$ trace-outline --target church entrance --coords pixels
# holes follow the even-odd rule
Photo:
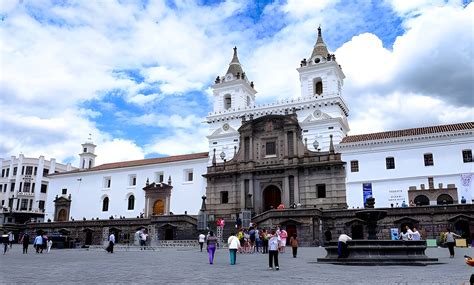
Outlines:
[[[163,215],[164,213],[164,201],[160,199],[159,199],[155,201],[153,208],[153,215]]]
[[[264,211],[270,210],[271,209],[275,209],[280,205],[281,201],[281,193],[280,189],[276,186],[274,185],[270,185],[265,188],[263,192],[263,205]]]
[[[85,245],[91,245],[92,243],[92,231],[88,229],[85,232]]]
[[[61,209],[58,214],[58,218],[57,221],[67,221],[67,213],[65,209]]]
[[[173,240],[174,238],[174,229],[172,228],[168,228],[166,229],[165,230],[165,240]]]

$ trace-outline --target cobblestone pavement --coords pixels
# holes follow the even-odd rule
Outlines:
[[[168,248],[157,251],[116,251],[113,255],[101,250],[72,249],[68,250],[54,250],[50,253],[36,254],[31,247],[29,255],[23,255],[18,244],[5,255],[0,255],[0,284],[25,283],[33,284],[44,283],[54,284],[81,283],[95,284],[114,283],[196,284],[282,284],[291,282],[296,284],[467,284],[474,269],[464,264],[463,255],[467,254],[474,256],[474,248],[456,248],[456,258],[450,260],[448,250],[443,248],[427,249],[427,256],[436,257],[446,264],[426,266],[349,266],[318,264],[316,258],[325,256],[325,250],[321,248],[299,248],[298,258],[293,258],[288,247],[287,253],[280,255],[280,271],[268,269],[268,256],[260,254],[238,254],[236,265],[229,265],[228,250],[217,250],[215,262],[212,266],[208,262],[206,253],[193,248],[181,249]]]

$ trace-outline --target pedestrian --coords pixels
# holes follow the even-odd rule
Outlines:
[[[46,249],[47,248],[48,236],[45,234],[42,235],[43,242],[40,253],[42,253],[44,249]]]
[[[421,240],[421,234],[417,231],[416,227],[413,227],[412,234],[412,240]]]
[[[262,253],[264,254],[268,254],[268,246],[269,242],[268,237],[269,239],[266,229],[263,229],[262,232],[261,238],[263,243],[262,248]]]
[[[201,252],[203,251],[203,247],[205,240],[206,236],[202,233],[198,236],[198,241],[200,246],[200,250]]]
[[[7,251],[9,242],[8,239],[8,234],[3,234],[1,237],[1,242],[2,242],[4,246],[4,250],[3,254],[5,255]]]
[[[231,265],[235,265],[236,263],[237,250],[240,248],[240,244],[239,240],[235,234],[233,232],[228,239],[228,243],[230,258],[230,263]]]
[[[448,227],[447,232],[445,238],[446,239],[446,243],[448,247],[450,254],[450,258],[454,258],[455,252],[454,253],[455,237],[456,237],[460,238],[461,236],[455,233],[451,232],[451,231]]]
[[[34,246],[36,250],[36,253],[42,253],[43,247],[43,238],[41,234],[37,234],[37,235],[34,240]]]
[[[23,254],[27,254],[28,253],[29,241],[29,237],[28,233],[24,233],[21,239],[21,242],[23,246]]]
[[[145,229],[143,229],[140,234],[139,239],[140,237],[140,242],[141,250],[145,250],[146,248],[146,244],[148,236],[148,235]]]
[[[403,226],[401,231],[399,235],[399,240],[407,241],[411,239],[411,235],[408,233],[407,228],[406,226]]]
[[[112,253],[113,253],[114,246],[115,242],[115,237],[114,233],[112,233],[110,234],[108,239],[109,243],[108,247],[106,249],[107,252]]]
[[[11,249],[13,244],[14,238],[14,234],[10,231],[8,234],[8,240],[10,249]]]
[[[51,248],[53,243],[51,239],[48,239],[47,244],[47,253],[50,253]]]
[[[281,230],[279,234],[280,240],[280,252],[283,253],[285,252],[286,245],[287,239],[288,234],[287,233],[285,229]]]
[[[298,243],[297,234],[295,233],[290,239],[290,244],[292,248],[293,257],[296,258],[297,256]]]
[[[279,236],[276,232],[275,230],[272,230],[268,243],[269,253],[269,268],[273,270],[273,262],[277,271],[278,269],[279,271],[279,266],[278,257],[279,247],[281,240]]]
[[[213,231],[210,231],[207,240],[207,249],[209,257],[209,263],[212,264],[213,264],[215,251],[216,251],[217,241],[217,237],[215,236]]]
[[[345,234],[341,234],[339,237],[338,242],[338,254],[339,258],[347,258],[349,255],[348,245],[347,242],[352,240],[352,238]]]

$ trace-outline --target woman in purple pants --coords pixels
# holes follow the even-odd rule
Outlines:
[[[207,249],[209,257],[209,263],[212,264],[213,264],[215,251],[216,249],[217,241],[217,237],[215,237],[213,231],[211,231],[210,230],[209,235],[207,238]]]

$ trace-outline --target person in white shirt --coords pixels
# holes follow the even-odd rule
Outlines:
[[[43,238],[41,234],[39,234],[35,237],[34,242],[34,246],[36,250],[36,253],[40,253],[41,252],[42,254],[43,244]]]
[[[269,268],[273,270],[273,263],[275,264],[276,270],[279,270],[278,254],[281,240],[279,235],[277,234],[275,230],[272,230],[268,243],[269,243]]]
[[[115,235],[112,233],[111,233],[108,239],[109,241],[109,246],[105,249],[108,251],[106,252],[113,253],[113,250],[115,242]]]
[[[205,240],[206,236],[202,233],[198,236],[198,240],[200,245],[200,249],[201,253],[203,251],[203,247]]]
[[[406,225],[406,229],[408,234],[408,240],[413,240],[413,232],[408,225],[407,227]]]
[[[445,238],[446,239],[446,243],[448,247],[450,254],[450,258],[454,258],[455,253],[454,250],[455,241],[455,237],[461,238],[461,236],[455,233],[451,232],[451,231],[448,227]]]
[[[421,236],[419,232],[417,231],[416,227],[413,227],[412,236],[412,240],[421,240]]]
[[[240,247],[240,242],[236,235],[233,232],[229,238],[228,237],[228,242],[230,258],[230,263],[231,265],[235,265],[236,263],[236,259],[237,251]]]
[[[344,258],[348,257],[349,253],[347,241],[352,241],[352,238],[349,236],[345,234],[341,234],[339,237],[338,242],[338,254],[340,258]]]
[[[51,248],[53,243],[51,239],[48,239],[47,244],[47,253],[50,253]]]
[[[13,244],[14,238],[14,234],[11,232],[9,232],[8,235],[9,245],[11,249]]]

